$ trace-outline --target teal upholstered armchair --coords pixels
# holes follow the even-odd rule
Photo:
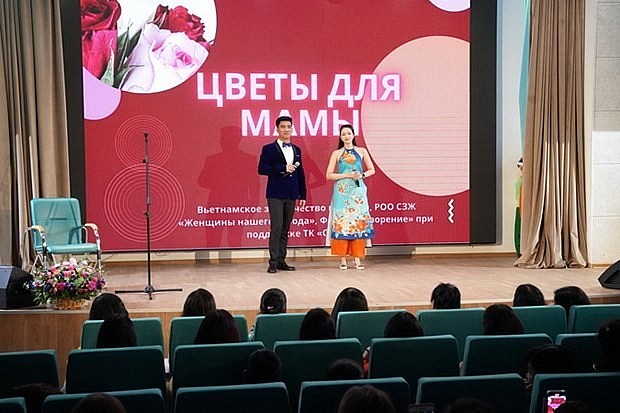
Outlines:
[[[98,228],[94,223],[82,223],[79,202],[76,198],[35,198],[30,201],[32,225],[27,229],[31,234],[32,243],[36,256],[33,267],[39,262],[44,268],[48,268],[48,258],[55,262],[55,256],[64,256],[76,254],[83,254],[96,253],[96,267],[101,268],[101,247]],[[94,234],[95,242],[88,242],[88,228]]]

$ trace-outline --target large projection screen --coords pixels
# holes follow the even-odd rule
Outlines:
[[[424,0],[279,0],[176,0],[81,0],[80,11],[75,0],[63,4],[64,43],[73,53],[66,58],[67,80],[74,98],[69,109],[73,191],[85,204],[87,220],[98,224],[107,251],[137,251],[145,249],[147,188],[149,195],[151,249],[158,250],[266,248],[270,223],[265,198],[266,178],[256,172],[261,147],[276,139],[274,120],[283,114],[294,118],[293,142],[302,148],[308,191],[307,207],[296,211],[288,246],[325,246],[332,183],[324,178],[329,157],[338,144],[338,128],[343,122],[355,125],[358,144],[367,148],[378,172],[366,181],[376,234],[372,245],[467,244],[495,242],[496,215],[495,64],[496,1]]]

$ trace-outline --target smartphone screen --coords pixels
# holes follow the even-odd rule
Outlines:
[[[559,406],[565,403],[567,399],[565,390],[551,390],[547,391],[545,399],[545,407],[544,411],[547,413],[554,413]]]

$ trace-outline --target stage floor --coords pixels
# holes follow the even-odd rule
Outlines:
[[[597,281],[604,268],[566,269],[548,269],[540,270],[516,268],[513,264],[516,258],[507,256],[480,256],[438,257],[369,257],[366,261],[366,269],[362,271],[351,268],[345,271],[338,269],[338,259],[301,260],[288,262],[297,267],[297,271],[268,274],[266,262],[220,263],[183,263],[163,264],[151,262],[151,284],[157,290],[150,301],[146,293],[120,294],[130,311],[181,311],[186,295],[197,288],[205,288],[215,296],[217,306],[235,312],[251,312],[257,310],[262,292],[271,287],[278,287],[286,292],[290,311],[303,311],[315,307],[330,308],[341,289],[351,286],[359,288],[365,293],[371,308],[418,308],[428,306],[432,289],[440,282],[453,283],[461,290],[463,306],[484,306],[497,302],[511,303],[514,290],[521,283],[532,283],[540,288],[549,302],[553,301],[553,291],[561,286],[578,285],[596,302],[620,302],[620,290],[605,289]],[[108,291],[127,290],[143,291],[147,284],[147,269],[145,264],[129,265],[112,264],[106,266],[107,272]],[[158,291],[171,288],[182,288],[180,292]]]

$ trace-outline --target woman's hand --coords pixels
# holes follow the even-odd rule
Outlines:
[[[349,177],[352,179],[358,180],[362,178],[362,174],[358,171],[353,171],[349,173]]]

